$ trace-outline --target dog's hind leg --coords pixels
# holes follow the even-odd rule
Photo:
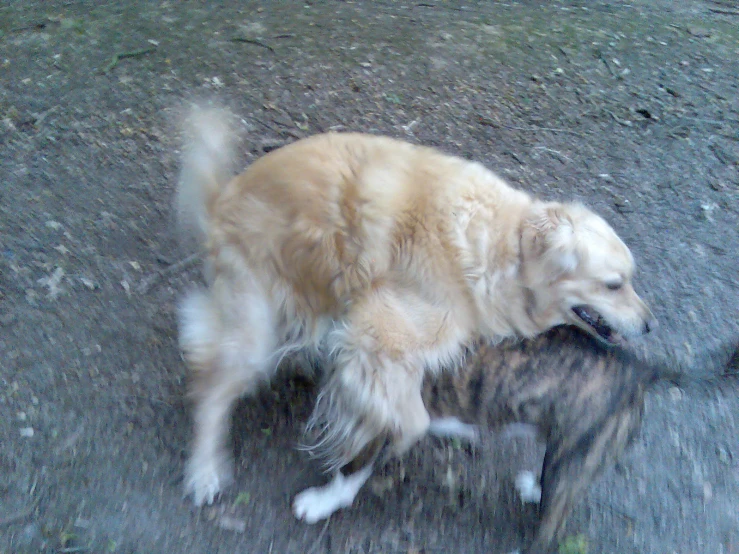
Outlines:
[[[605,469],[614,463],[634,437],[641,421],[641,401],[634,405],[629,405],[599,421],[576,437],[557,438],[548,442],[543,466],[541,482],[541,500],[540,509],[541,519],[533,544],[528,551],[532,554],[544,554],[556,551],[557,543],[561,538],[567,518],[573,508],[597,476]],[[550,436],[556,437],[557,433],[553,431]]]
[[[275,335],[270,307],[265,297],[256,290],[247,293],[242,290],[239,294],[225,293],[223,283],[217,283],[213,290],[190,293],[180,306],[180,341],[185,357],[193,372],[190,392],[194,402],[194,416],[195,434],[191,457],[187,463],[185,479],[185,494],[191,494],[196,505],[213,502],[216,495],[232,480],[232,463],[227,444],[230,418],[234,404],[239,397],[253,390],[261,378],[273,370],[274,363],[271,356],[275,348]]]
[[[324,486],[308,488],[297,495],[293,503],[293,512],[296,518],[310,524],[329,517],[339,509],[350,507],[359,491],[371,475],[374,463],[384,458],[389,444],[387,436],[383,435],[370,442],[356,458],[336,472],[331,482]]]

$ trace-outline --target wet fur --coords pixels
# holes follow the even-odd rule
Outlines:
[[[423,377],[458,363],[466,344],[480,336],[493,342],[511,336],[532,336],[565,322],[578,323],[571,307],[583,304],[593,306],[618,333],[633,337],[648,331],[653,315],[630,286],[634,266],[631,253],[605,221],[581,205],[539,201],[511,187],[482,165],[393,139],[371,135],[331,133],[307,138],[267,154],[238,176],[230,179],[232,141],[227,116],[218,110],[194,112],[178,192],[178,205],[183,228],[194,227],[206,250],[207,288],[188,293],[180,308],[180,344],[193,373],[195,439],[184,485],[197,504],[208,502],[231,480],[226,434],[234,401],[272,375],[282,359],[305,351],[330,360],[334,368],[313,421],[323,434],[315,449],[334,469],[348,462],[368,443],[389,430],[399,448],[412,444],[428,429],[429,419],[420,394]],[[605,286],[615,280],[621,285],[616,291]]]
[[[534,425],[546,446],[541,478],[540,521],[532,544],[527,551],[531,554],[547,554],[555,552],[569,514],[596,478],[616,461],[640,430],[646,392],[656,381],[667,380],[686,385],[694,381],[685,370],[674,363],[648,364],[619,348],[607,348],[575,328],[562,327],[530,340],[504,342],[496,346],[484,344],[468,352],[465,363],[456,370],[426,378],[423,388],[423,401],[432,419],[455,417],[465,423],[495,430],[514,424]],[[349,477],[379,462],[396,450],[389,435],[377,436],[354,460],[341,469],[341,473]],[[736,369],[739,364],[737,344],[728,366]],[[729,349],[723,349],[716,355],[724,360]]]

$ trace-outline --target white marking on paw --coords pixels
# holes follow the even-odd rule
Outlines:
[[[537,481],[533,472],[525,470],[518,473],[515,480],[515,486],[523,503],[539,503],[541,500],[541,488]]]
[[[347,477],[338,472],[333,480],[325,486],[308,488],[296,496],[293,503],[293,512],[296,518],[309,524],[313,524],[323,519],[330,517],[333,513],[342,508],[347,508],[351,506],[358,492],[372,473],[372,467],[367,467]]]
[[[196,506],[201,506],[204,504],[212,504],[221,490],[230,484],[232,480],[231,474],[228,465],[223,462],[219,463],[215,460],[209,463],[196,463],[195,460],[191,460],[188,465],[185,481],[185,495],[192,495],[193,501]]]
[[[477,440],[479,435],[478,428],[474,425],[465,423],[454,417],[444,417],[431,420],[428,430],[430,434],[441,437],[454,437],[463,438],[473,442]]]

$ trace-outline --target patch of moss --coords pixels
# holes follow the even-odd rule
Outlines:
[[[587,541],[583,535],[580,534],[566,537],[564,541],[559,545],[558,554],[588,554],[588,545]]]

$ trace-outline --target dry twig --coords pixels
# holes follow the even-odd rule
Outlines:
[[[244,37],[235,37],[231,38],[231,42],[238,42],[256,45],[269,50],[274,53],[275,51],[273,47],[258,40]]]
[[[131,58],[135,57],[139,57],[151,53],[157,49],[153,47],[152,47],[126,52],[118,53],[114,55],[109,63],[103,68],[102,73],[106,74],[116,67],[116,66],[121,59]]]
[[[195,253],[163,269],[157,271],[142,280],[137,288],[137,292],[140,294],[145,294],[150,291],[153,286],[162,278],[176,274],[186,269],[197,262],[200,256],[200,253]]]
[[[573,130],[561,128],[539,127],[540,126],[522,127],[512,126],[501,124],[479,115],[478,120],[480,124],[487,126],[527,132],[537,132],[541,131],[569,133],[579,136],[584,136],[583,134]]]

